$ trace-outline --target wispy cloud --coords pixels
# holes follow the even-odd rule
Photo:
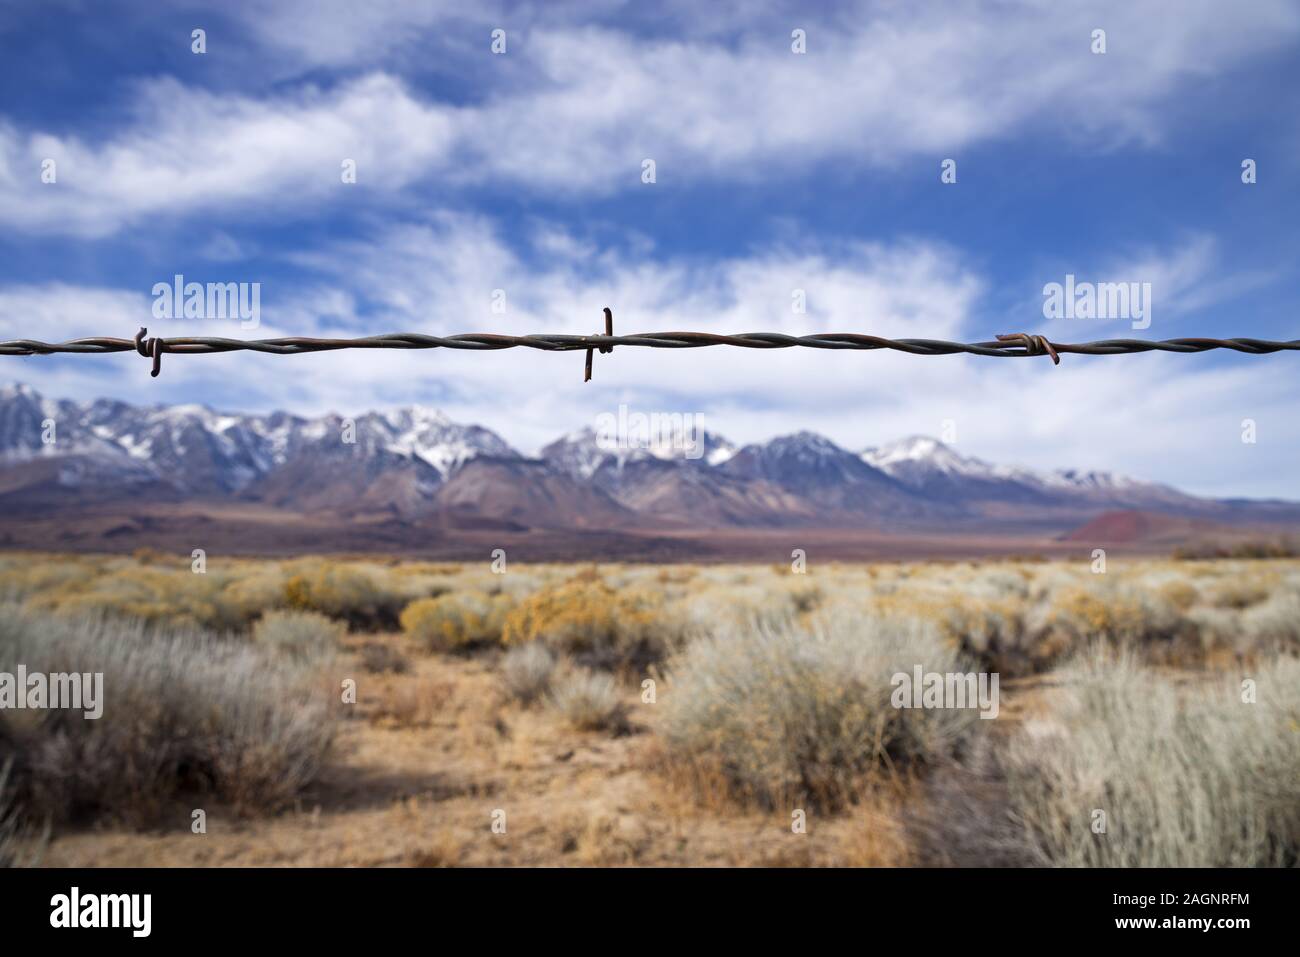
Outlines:
[[[342,162],[352,158],[364,172],[357,183],[380,191],[401,189],[446,155],[451,145],[451,121],[443,111],[416,102],[397,80],[377,73],[329,92],[309,86],[288,97],[267,100],[214,94],[181,85],[171,78],[141,84],[133,124],[102,145],[39,134],[22,135],[11,126],[0,128],[0,222],[19,229],[94,236],[112,233],[126,225],[144,225],[199,211],[242,215],[269,196],[273,208],[317,203],[342,189]],[[45,160],[55,161],[56,183],[42,183],[39,173]]]
[[[244,215],[257,208],[290,209],[343,200],[339,165],[349,157],[359,163],[358,185],[382,196],[417,182],[496,183],[547,193],[600,194],[640,188],[641,162],[654,158],[662,184],[714,179],[764,181],[826,163],[885,166],[924,154],[936,162],[963,149],[1029,130],[1093,149],[1159,140],[1167,101],[1184,83],[1295,41],[1300,32],[1300,11],[1282,0],[1262,0],[1224,32],[1221,4],[1188,0],[1170,18],[1148,16],[1127,2],[1076,7],[1047,2],[871,5],[833,17],[767,14],[760,29],[668,38],[605,26],[525,29],[503,56],[493,56],[484,33],[474,74],[490,93],[475,103],[458,103],[425,94],[391,71],[374,71],[330,85],[295,84],[268,97],[211,92],[165,78],[138,83],[130,123],[98,142],[0,123],[0,224],[23,230],[92,236],[197,211]],[[378,36],[404,37],[417,28],[437,35],[440,9],[393,3],[363,13],[335,4],[319,15],[242,7],[260,37],[286,37],[323,62],[346,61]],[[1109,53],[1090,55],[1089,32],[1100,25],[1108,31]],[[808,53],[791,53],[790,28],[807,30]],[[58,185],[40,183],[41,162],[58,163]],[[288,17],[302,28],[297,34],[266,26]]]

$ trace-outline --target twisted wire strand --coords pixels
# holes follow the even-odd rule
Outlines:
[[[1021,333],[1002,335],[991,341],[965,342],[920,338],[890,338],[854,333],[821,333],[798,336],[769,332],[729,334],[683,331],[650,332],[627,335],[612,335],[612,315],[606,310],[606,334],[584,335],[554,334],[510,335],[480,333],[440,336],[417,333],[395,333],[349,339],[300,337],[243,340],[219,337],[147,337],[147,329],[141,329],[134,338],[92,337],[52,343],[31,339],[0,341],[0,355],[106,354],[134,352],[153,360],[152,375],[158,375],[162,354],[184,355],[241,352],[288,355],[356,349],[501,351],[518,347],[551,352],[587,351],[590,378],[590,352],[611,353],[614,347],[689,349],[723,346],[753,349],[801,348],[866,351],[889,350],[920,356],[964,354],[1008,359],[1048,355],[1056,364],[1062,354],[1103,356],[1155,352],[1191,354],[1223,349],[1250,355],[1263,355],[1286,351],[1300,351],[1300,340],[1283,341],[1248,338],[1109,339],[1078,343],[1054,342],[1043,336]]]

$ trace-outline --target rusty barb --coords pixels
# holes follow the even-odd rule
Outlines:
[[[1021,345],[1027,355],[1050,355],[1054,365],[1060,365],[1060,358],[1053,344],[1045,336],[1022,333],[1014,333],[1012,334],[999,334],[996,338],[1000,341]]]
[[[0,356],[20,356],[135,352],[151,361],[151,376],[160,375],[162,354],[184,355],[241,352],[287,355],[355,349],[445,349],[483,351],[525,348],[551,352],[586,351],[584,382],[591,379],[594,353],[610,354],[616,346],[680,349],[726,346],[753,349],[803,348],[865,351],[888,350],[921,356],[965,354],[990,357],[1017,358],[1047,356],[1057,365],[1062,354],[1103,356],[1157,352],[1188,354],[1224,349],[1250,355],[1262,355],[1285,351],[1300,351],[1300,340],[1276,341],[1251,338],[1182,338],[1163,340],[1113,339],[1079,343],[1061,343],[1028,333],[999,334],[994,341],[966,343],[929,339],[892,339],[856,333],[824,333],[799,336],[765,332],[728,335],[702,332],[656,332],[614,336],[612,309],[604,308],[605,334],[587,335],[542,334],[521,336],[475,333],[443,337],[414,333],[397,333],[350,339],[328,339],[301,337],[249,340],[214,337],[148,337],[144,327],[131,339],[96,337],[52,343],[26,339],[0,341]]]
[[[135,348],[142,357],[152,358],[151,377],[157,377],[161,370],[161,356],[166,347],[164,340],[154,337],[146,338],[147,329],[142,327],[137,333],[134,339]]]

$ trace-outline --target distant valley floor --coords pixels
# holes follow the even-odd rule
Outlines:
[[[144,502],[128,508],[120,503],[7,511],[0,515],[0,548],[48,551],[129,553],[141,549],[188,553],[197,547],[214,554],[282,556],[308,553],[389,555],[444,560],[490,560],[493,550],[503,548],[509,558],[522,561],[587,561],[692,562],[745,561],[788,563],[795,549],[802,549],[811,560],[859,561],[997,557],[1088,558],[1097,546],[1129,554],[1166,555],[1179,548],[1232,547],[1261,542],[1300,541],[1300,526],[1292,524],[1225,525],[1150,512],[1113,510],[1073,528],[999,526],[988,523],[967,527],[894,529],[790,527],[772,529],[629,527],[614,529],[527,528],[512,522],[459,521],[445,514],[412,520],[385,513],[346,515],[334,512],[300,513],[255,503]]]

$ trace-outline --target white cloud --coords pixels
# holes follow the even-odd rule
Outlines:
[[[344,202],[338,167],[343,157],[359,160],[360,187],[393,194],[417,182],[504,183],[542,192],[587,194],[638,188],[641,160],[657,160],[660,188],[697,179],[762,180],[826,162],[887,167],[907,160],[934,163],[983,143],[1018,134],[1062,139],[1073,149],[1156,143],[1165,129],[1168,100],[1201,78],[1221,76],[1239,64],[1294,43],[1300,32],[1300,11],[1283,0],[1258,0],[1245,16],[1210,0],[1186,0],[1175,8],[1117,2],[1078,7],[1037,0],[1016,3],[869,5],[823,21],[769,10],[756,19],[738,18],[730,34],[717,34],[718,17],[706,17],[707,30],[693,32],[689,16],[673,23],[678,35],[649,38],[609,27],[539,27],[527,11],[502,13],[525,21],[508,54],[494,58],[483,40],[471,77],[480,99],[467,104],[428,100],[394,72],[385,52],[389,42],[442,42],[452,22],[407,3],[388,3],[362,10],[334,4],[314,18],[296,6],[271,14],[258,4],[243,9],[261,39],[288,36],[304,59],[372,70],[329,89],[302,86],[262,98],[200,91],[164,78],[139,85],[130,123],[99,143],[0,123],[0,224],[36,232],[104,235],[151,218],[208,212],[319,208],[322,202]],[[809,53],[789,52],[789,21],[808,29]],[[1100,23],[1108,30],[1108,54],[1089,53],[1089,31]],[[57,186],[39,183],[40,161],[48,156],[60,164]]]
[[[1225,249],[1214,235],[1199,230],[1180,233],[1166,245],[1147,244],[1122,246],[1098,251],[1082,259],[1055,257],[1049,262],[1039,262],[1021,288],[1024,292],[1007,315],[1042,317],[1048,284],[1064,285],[1067,275],[1074,275],[1076,283],[1113,283],[1150,284],[1150,302],[1144,305],[1144,315],[1152,321],[1149,328],[1134,327],[1131,317],[1036,319],[1033,330],[1058,341],[1127,337],[1137,328],[1143,337],[1172,338],[1187,334],[1180,320],[1223,303],[1240,302],[1243,296],[1277,281],[1283,275],[1276,269],[1241,267],[1225,261]],[[1243,334],[1237,325],[1227,335]]]
[[[135,107],[136,122],[109,142],[97,145],[41,134],[23,135],[11,125],[0,125],[0,222],[22,229],[93,236],[111,233],[122,227],[199,211],[235,213],[265,202],[277,207],[317,203],[344,190],[371,187],[385,192],[408,184],[446,156],[451,146],[451,120],[445,111],[418,103],[395,79],[376,73],[329,92],[311,86],[274,101],[212,94],[166,79],[142,84]],[[343,160],[357,161],[357,185],[342,184]],[[57,182],[41,183],[42,161],[48,157],[56,162]]]
[[[252,0],[238,5],[232,12],[241,18],[262,45],[288,54],[304,66],[343,67],[387,58],[404,49],[421,44],[441,50],[446,44],[445,35],[459,19],[481,23],[488,21],[496,4],[479,0],[472,6],[445,0],[367,0],[361,4],[352,0]]]

